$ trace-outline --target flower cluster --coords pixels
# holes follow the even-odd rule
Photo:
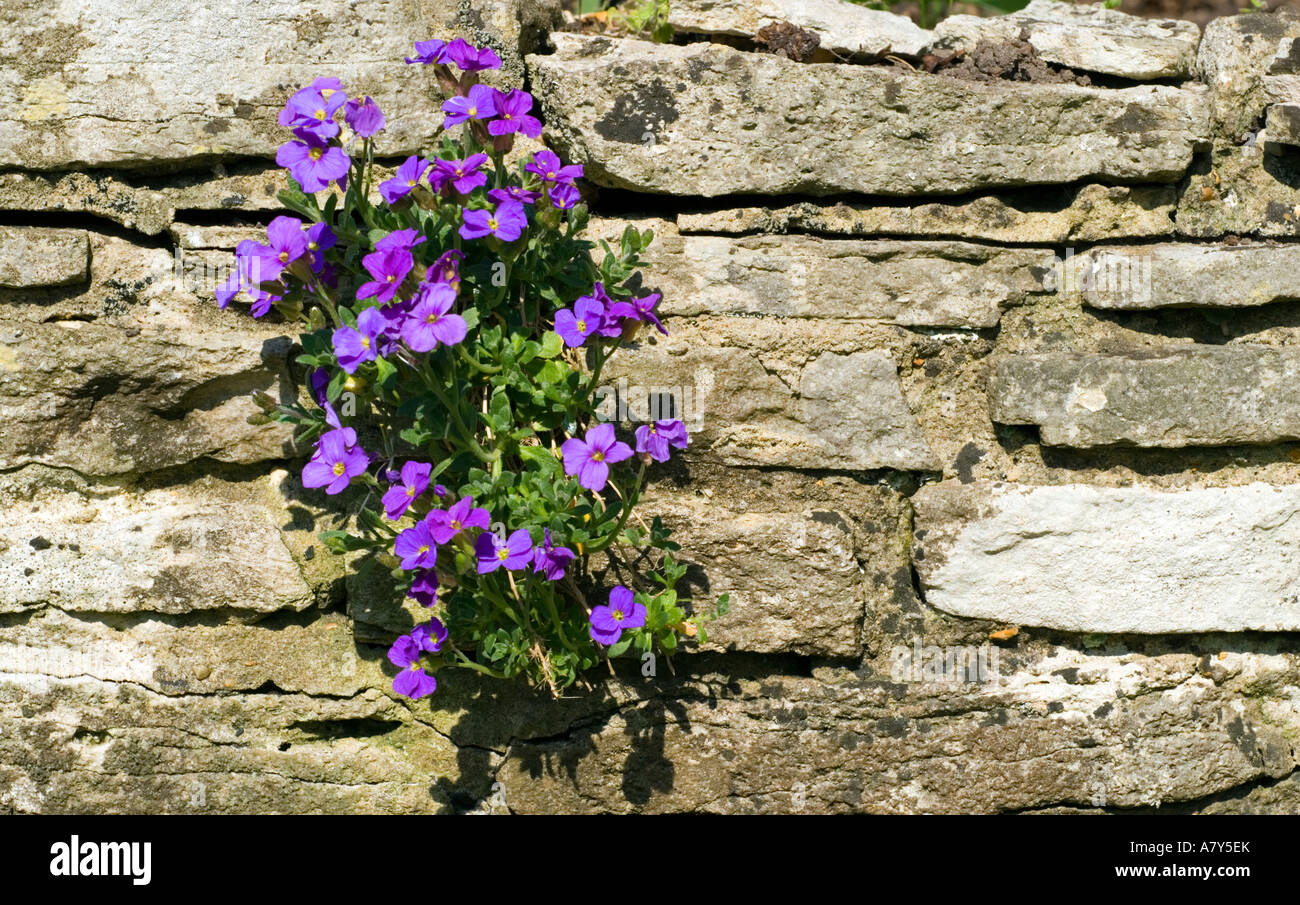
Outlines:
[[[458,40],[418,42],[406,63],[423,68],[446,95],[437,145],[379,177],[374,151],[385,140],[386,116],[370,96],[349,96],[339,80],[322,78],[291,95],[278,121],[293,134],[276,155],[293,187],[280,197],[292,213],[271,221],[265,242],[241,242],[231,278],[216,295],[222,309],[238,299],[257,318],[273,312],[307,324],[297,362],[307,368],[308,398],[291,405],[261,397],[263,416],[297,424],[300,443],[313,443],[301,483],[334,496],[356,488],[341,526],[320,535],[331,551],[360,553],[359,568],[377,571],[393,588],[394,604],[404,597],[433,614],[394,642],[387,657],[397,669],[393,691],[417,699],[435,691],[439,669],[455,666],[493,677],[525,676],[557,693],[586,669],[629,650],[674,652],[680,640],[703,637],[704,623],[725,611],[725,600],[701,612],[674,590],[685,569],[673,559],[667,528],[633,515],[650,466],[689,443],[683,422],[668,419],[638,426],[620,439],[620,426],[600,422],[591,401],[603,363],[646,324],[663,335],[658,294],[638,292],[640,255],[653,237],[630,226],[598,263],[582,232],[588,218],[580,186],[583,170],[542,147],[516,154],[515,141],[541,138],[532,95],[479,83],[480,74],[501,67],[495,51]],[[624,581],[606,592],[600,576],[612,568]]]

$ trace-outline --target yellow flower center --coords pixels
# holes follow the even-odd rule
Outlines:
[[[473,117],[477,115],[477,107],[472,106],[468,108],[467,112],[470,117]]]
[[[370,338],[363,336],[361,339],[361,344],[364,349],[370,349]]]
[[[387,282],[389,283],[393,283],[396,279],[395,275],[390,274],[386,278]]]
[[[324,109],[319,109],[315,111],[315,116],[318,120],[324,122],[327,118],[327,113]]]
[[[494,218],[490,218],[488,221],[488,225],[490,230],[495,231],[498,229],[498,221]]]
[[[339,476],[343,475],[345,471],[345,465],[342,461],[334,463],[332,469],[335,476]]]
[[[548,171],[546,178],[549,180],[556,178],[556,171]]]
[[[601,451],[594,451],[591,455],[591,459],[596,462],[600,462],[603,461],[604,455]]]
[[[578,332],[584,333],[587,331],[587,327],[586,322],[582,320],[578,320],[575,325]]]
[[[461,522],[454,519],[450,521],[450,527],[454,530],[459,531],[461,528]]]
[[[313,148],[309,150],[309,158],[314,161],[319,161],[323,154],[323,150],[319,148]]]
[[[420,554],[423,554],[428,552],[430,548],[426,545],[421,545],[423,546],[419,547],[417,552]]]
[[[440,320],[440,315],[433,313],[426,317],[426,323],[431,325],[436,323]]]
[[[623,621],[624,617],[624,613],[620,610],[616,609],[612,611],[612,617],[617,621]]]
[[[408,486],[405,490],[407,496],[414,499],[415,493],[415,488]]]
[[[508,549],[503,548],[498,550],[496,555],[499,560],[504,561],[508,558],[509,554]]]
[[[287,263],[289,259],[288,251],[279,253],[279,260],[283,263]]]

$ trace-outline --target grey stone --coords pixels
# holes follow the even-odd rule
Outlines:
[[[1138,486],[1115,488],[1082,485],[1026,486],[977,482],[925,486],[912,498],[916,511],[915,562],[927,604],[954,615],[1077,632],[1146,634],[1257,631],[1295,631],[1300,628],[1300,518],[1300,487],[1257,484],[1167,492]]]
[[[1255,127],[1255,123],[1264,113],[1268,101],[1263,80],[1283,40],[1300,37],[1300,18],[1289,15],[1253,13],[1245,15],[1220,18],[1208,23],[1197,53],[1196,76],[1209,87],[1215,132],[1223,139],[1235,144]]]
[[[733,509],[729,497],[716,492],[697,499],[681,494],[656,494],[646,496],[643,511],[662,517],[682,549],[676,558],[697,566],[707,585],[694,592],[697,609],[707,609],[720,594],[730,594],[730,613],[707,626],[709,648],[769,653],[786,652],[818,656],[859,656],[864,586],[855,551],[851,521],[858,513],[783,511],[758,511]]]
[[[0,288],[24,288],[48,286],[64,286],[87,281],[89,274],[89,244],[86,232],[77,230],[12,227],[0,227]]]
[[[623,347],[606,365],[597,395],[602,410],[614,417],[621,398],[631,419],[643,421],[654,412],[649,406],[661,399],[658,417],[682,417],[692,434],[694,453],[728,464],[844,470],[887,468],[931,470],[939,467],[900,391],[896,366],[889,352],[881,350],[816,355],[787,379],[772,372],[759,352],[712,344],[709,329],[674,321],[670,336]]]
[[[1146,246],[1100,246],[1061,265],[1057,288],[1071,295],[1079,294],[1089,306],[1106,309],[1146,309],[1181,306],[1230,308],[1258,306],[1281,300],[1300,298],[1300,287],[1294,275],[1300,271],[1300,246],[1285,244],[1210,245],[1169,243]]]
[[[981,40],[1004,41],[1024,36],[1038,51],[1042,59],[1074,69],[1136,80],[1184,78],[1191,72],[1201,34],[1195,23],[1181,20],[1143,18],[1094,5],[1080,5],[1052,0],[1032,0],[1023,10],[1006,15],[983,17],[968,15],[949,16],[935,26],[936,45],[947,47],[963,46],[970,49]]]
[[[1267,154],[1268,141],[1261,143],[1257,134],[1244,145],[1218,150],[1207,164],[1199,166],[1182,191],[1175,220],[1176,231],[1182,235],[1204,238],[1214,238],[1230,235],[1256,235],[1268,237],[1292,237],[1300,235],[1300,156],[1291,151],[1280,154]]]
[[[1300,351],[1284,348],[1233,344],[1221,346],[1182,346],[1124,354],[1056,353],[1006,357],[999,361],[991,394],[992,418],[1002,424],[1039,424],[1044,444],[1080,447],[1120,444],[1148,447],[1174,447],[1272,443],[1300,439],[1300,405],[1290,390],[1300,379]]]
[[[280,471],[278,480],[231,484],[212,482],[133,492],[107,486],[80,491],[57,488],[41,489],[23,503],[17,486],[0,488],[9,500],[0,528],[3,550],[0,554],[0,612],[12,613],[51,607],[70,612],[179,614],[207,610],[261,613],[308,608],[324,594],[324,585],[308,578],[282,528],[289,520],[287,503],[275,487],[286,476]]]
[[[970,201],[933,202],[911,205],[826,204],[803,202],[780,208],[742,208],[716,212],[678,214],[677,225],[683,234],[808,233],[850,236],[912,236],[930,238],[956,237],[961,239],[1022,244],[1044,244],[1162,236],[1172,233],[1176,194],[1172,186],[1109,186],[1090,184],[1045,198],[1042,190],[1025,197],[986,194]]]
[[[591,733],[519,741],[512,745],[497,776],[510,809],[518,813],[965,813],[1003,813],[1072,805],[1091,810],[1199,805],[1212,795],[1242,795],[1296,770],[1292,739],[1300,723],[1283,693],[1245,700],[1251,689],[1295,683],[1294,657],[1227,653],[1236,673],[1218,684],[1198,674],[1198,658],[1188,653],[1149,657],[1118,650],[1086,654],[1062,646],[980,684],[903,683],[832,669],[816,669],[812,677],[709,673],[624,703]]]
[[[822,195],[851,191],[898,196],[1093,180],[1169,182],[1179,179],[1210,134],[1204,88],[1145,87],[1115,90],[1056,85],[980,85],[935,75],[835,64],[808,66],[765,54],[745,53],[711,43],[674,46],[557,33],[557,54],[529,57],[534,87],[547,118],[549,139],[599,185],[659,193],[714,196],[743,193],[802,193]]]
[[[1271,104],[1267,110],[1266,133],[1268,142],[1292,146],[1300,146],[1300,103]]]
[[[289,92],[322,76],[339,77],[351,93],[372,96],[388,114],[388,125],[377,145],[380,154],[395,155],[416,152],[441,123],[432,74],[426,67],[403,64],[416,40],[457,34],[492,45],[507,61],[507,78],[521,79],[520,54],[532,49],[547,29],[558,24],[558,3],[491,0],[471,5],[449,0],[414,5],[400,0],[381,0],[360,6],[340,0],[327,0],[308,9],[293,0],[270,0],[254,5],[232,0],[219,0],[198,6],[155,1],[144,6],[133,0],[74,0],[54,8],[39,0],[18,0],[6,4],[6,42],[0,62],[0,166],[31,169],[67,169],[90,166],[142,166],[229,157],[270,157],[287,136],[275,119]]]
[[[877,56],[886,52],[911,56],[918,55],[929,42],[932,34],[917,26],[907,17],[838,0],[677,0],[669,5],[669,22],[678,32],[747,37],[752,38],[763,27],[778,22],[788,22],[819,35],[820,47],[836,54]]]
[[[639,229],[652,228],[656,237],[646,255],[648,277],[663,295],[661,312],[672,315],[758,315],[797,318],[863,320],[914,326],[992,327],[997,324],[1002,308],[1044,291],[1038,274],[1054,260],[1048,250],[1000,248],[955,241],[845,240],[807,236],[764,237],[682,236],[670,222],[648,220],[631,222]],[[594,234],[617,237],[628,221],[592,221]]]

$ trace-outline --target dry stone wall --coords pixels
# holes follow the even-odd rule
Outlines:
[[[1006,812],[1075,811],[1300,812],[1300,352],[1300,19],[1252,13],[1196,27],[1040,0],[1005,20],[950,19],[929,33],[900,18],[831,0],[674,0],[674,45],[570,32],[550,0],[266,0],[204,4],[11,0],[0,14],[0,711],[0,812]],[[704,648],[645,678],[634,666],[564,700],[458,676],[420,704],[392,696],[384,646],[413,621],[371,572],[328,554],[315,536],[332,518],[326,499],[301,487],[291,439],[275,426],[250,426],[251,392],[296,393],[287,328],[216,312],[209,278],[276,208],[275,113],[293,88],[327,72],[377,99],[390,117],[384,159],[422,149],[435,127],[429,75],[399,62],[413,41],[456,34],[491,45],[505,60],[504,82],[529,85],[544,111],[547,141],[591,177],[594,234],[616,236],[629,221],[656,231],[648,283],[662,291],[670,336],[636,345],[609,366],[610,405],[669,400],[695,430],[693,448],[651,487],[647,505],[677,528],[697,596],[730,592],[734,605]],[[927,71],[926,56],[1024,36],[1050,83]],[[777,20],[814,30],[824,54],[808,64],[757,51],[754,31]]]

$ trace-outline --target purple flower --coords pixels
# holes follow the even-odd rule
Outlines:
[[[646,608],[635,600],[632,591],[620,585],[611,590],[608,605],[599,605],[593,608],[589,618],[591,638],[598,643],[608,645],[616,643],[625,629],[634,629],[644,627],[646,619]]]
[[[679,420],[659,420],[651,424],[639,426],[635,431],[636,441],[636,452],[647,454],[655,461],[664,462],[669,459],[669,446],[684,450],[688,445],[688,436],[683,422]]]
[[[332,335],[333,346],[339,366],[348,374],[354,373],[361,363],[373,360],[377,357],[378,338],[386,326],[386,319],[379,309],[371,307],[364,310],[357,316],[356,328],[344,326],[337,328]]]
[[[534,549],[533,566],[534,572],[544,574],[546,579],[550,581],[556,581],[564,578],[566,566],[575,556],[573,551],[564,547],[553,547],[549,529],[544,529],[544,543]]]
[[[386,118],[377,104],[368,95],[364,100],[354,99],[348,101],[345,108],[345,119],[355,134],[363,138],[371,138],[384,129],[386,124]]]
[[[459,293],[460,283],[460,266],[464,259],[464,254],[458,250],[452,249],[444,253],[429,269],[427,277],[435,283],[442,283],[448,285],[455,293]]]
[[[417,186],[425,171],[430,165],[428,161],[423,160],[416,156],[410,156],[396,171],[394,177],[381,183],[379,189],[382,198],[390,205],[405,197]]]
[[[426,65],[447,63],[447,43],[440,40],[434,39],[429,41],[415,42],[414,46],[416,55],[414,58],[410,57],[404,58],[407,64],[420,63]]]
[[[422,521],[414,526],[401,532],[396,538],[394,552],[400,559],[401,568],[405,570],[433,568],[436,564],[437,554],[436,543],[426,522]]]
[[[426,673],[421,666],[420,659],[426,642],[423,638],[417,639],[413,634],[400,636],[389,649],[388,656],[389,661],[400,668],[393,682],[393,689],[397,693],[413,699],[418,699],[432,693],[438,687],[436,678]]]
[[[518,239],[527,225],[527,217],[522,204],[513,200],[507,200],[499,205],[495,212],[484,210],[465,210],[463,217],[464,222],[459,231],[461,237],[468,240],[491,235],[505,242],[512,242]]]
[[[495,116],[497,112],[495,105],[495,90],[485,85],[475,85],[469,89],[468,95],[452,97],[442,104],[442,109],[447,115],[444,121],[444,129],[472,120],[484,120]]]
[[[335,113],[347,100],[347,96],[340,90],[322,91],[314,85],[300,90],[291,96],[278,118],[280,125],[312,134],[323,140],[339,135],[340,127],[334,120]]]
[[[532,95],[525,91],[515,89],[505,93],[497,92],[496,99],[498,118],[488,123],[488,131],[491,135],[498,136],[519,132],[530,138],[540,138],[542,127],[540,121],[530,114],[534,103]]]
[[[409,251],[397,249],[386,251],[377,251],[365,256],[361,261],[373,279],[363,284],[357,291],[357,300],[374,297],[383,305],[391,301],[405,278],[410,272],[414,264],[413,256]]]
[[[479,574],[490,573],[502,566],[511,571],[521,569],[528,565],[532,559],[532,548],[531,537],[527,529],[518,529],[503,543],[490,531],[480,534],[475,545],[478,563],[477,570]]]
[[[549,150],[544,149],[536,152],[530,162],[525,165],[525,170],[539,176],[542,182],[549,185],[562,184],[570,184],[576,179],[583,175],[583,165],[564,166],[558,156]]]
[[[490,524],[490,515],[487,509],[474,507],[473,497],[464,497],[445,510],[439,509],[431,510],[426,517],[433,538],[439,543],[446,543],[463,530],[473,527],[487,529]]]
[[[540,197],[538,192],[526,190],[520,186],[508,186],[504,188],[489,190],[488,198],[497,203],[514,200],[524,204],[534,204]]]
[[[436,573],[433,569],[417,571],[408,591],[408,596],[415,600],[425,607],[431,607],[436,603],[438,584]]]
[[[303,221],[292,217],[280,216],[272,220],[267,229],[269,248],[274,259],[281,267],[286,266],[308,252],[308,248]]]
[[[487,175],[479,169],[488,159],[487,154],[475,154],[463,160],[437,160],[436,164],[442,184],[450,184],[458,194],[467,195],[475,189],[486,184]]]
[[[310,389],[313,397],[319,406],[324,407],[328,405],[327,392],[327,388],[330,381],[330,374],[323,368],[315,368],[312,372],[309,379]]]
[[[476,48],[461,38],[456,38],[446,46],[446,52],[448,59],[464,72],[499,69],[502,63],[498,55],[489,48],[485,47],[481,49]]]
[[[387,490],[381,499],[387,516],[390,520],[397,521],[402,517],[415,499],[427,488],[432,465],[411,460],[403,465],[400,474],[400,485],[395,485]]]
[[[587,337],[601,329],[604,317],[604,306],[597,300],[589,296],[583,296],[575,302],[573,310],[561,309],[555,313],[555,329],[569,348],[583,345]]]
[[[652,323],[661,334],[666,336],[668,332],[659,319],[655,310],[661,297],[659,293],[653,293],[646,296],[632,299],[630,303],[634,310],[637,318],[642,321]]]
[[[288,142],[279,148],[276,158],[277,165],[288,168],[292,176],[306,193],[320,192],[333,182],[345,179],[350,169],[351,161],[342,149],[309,132],[300,129],[293,132],[298,140]]]
[[[553,207],[560,210],[570,210],[580,201],[580,191],[571,183],[558,183],[550,186],[548,190],[548,197]]]
[[[462,341],[467,333],[467,325],[463,317],[450,311],[457,295],[447,283],[422,283],[419,292],[402,325],[401,338],[415,352],[429,352],[440,344],[453,345]]]
[[[633,453],[628,445],[616,439],[613,424],[603,423],[589,430],[585,439],[571,438],[563,443],[561,450],[566,474],[578,476],[580,486],[597,492],[605,488],[609,473],[609,465],[629,458]]]
[[[615,301],[609,296],[601,282],[597,282],[594,287],[592,297],[602,305],[603,312],[600,325],[597,331],[600,335],[608,337],[617,337],[624,331],[623,321],[627,318],[637,319],[636,309],[630,303],[623,301]]]
[[[417,246],[425,242],[427,238],[416,230],[409,228],[393,231],[375,243],[375,251],[384,252],[400,250],[410,252]]]
[[[410,634],[423,651],[435,653],[440,651],[448,636],[448,631],[440,620],[432,617],[428,623],[414,627]]]
[[[347,488],[352,478],[365,472],[370,460],[363,450],[355,446],[355,432],[350,429],[337,429],[321,435],[317,443],[315,454],[304,467],[302,473],[302,486],[310,488],[325,487],[327,495],[335,495]]]
[[[324,222],[314,224],[306,230],[307,249],[313,258],[312,268],[315,273],[322,273],[325,265],[323,252],[335,246],[337,238],[331,228]]]

